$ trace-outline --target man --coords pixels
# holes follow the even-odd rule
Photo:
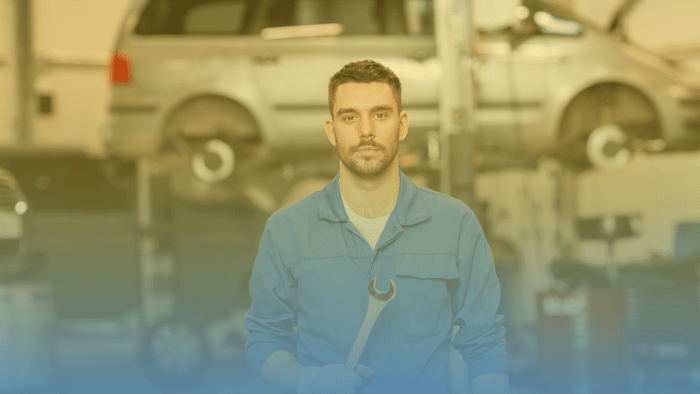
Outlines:
[[[416,185],[398,169],[397,148],[408,132],[408,114],[401,109],[401,84],[393,72],[380,64],[369,60],[347,64],[329,80],[330,117],[324,125],[328,140],[336,147],[340,161],[340,172],[325,188],[274,213],[266,223],[250,284],[252,304],[244,319],[248,335],[246,354],[250,368],[271,385],[286,387],[299,393],[438,393],[447,391],[446,379],[451,346],[460,351],[468,366],[473,394],[508,392],[503,317],[495,314],[501,296],[492,256],[474,212],[459,200]],[[378,291],[388,291],[390,279],[395,283],[396,294],[379,315],[354,372],[343,367],[368,308],[368,281],[376,276]],[[452,325],[460,327],[453,342]]]

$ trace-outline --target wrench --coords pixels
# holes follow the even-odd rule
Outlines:
[[[388,292],[381,292],[376,289],[376,284],[377,278],[376,276],[369,281],[368,290],[369,298],[367,311],[354,343],[350,351],[344,367],[350,370],[354,369],[364,348],[372,328],[379,314],[386,304],[394,298],[396,294],[396,288],[393,280],[391,278]]]

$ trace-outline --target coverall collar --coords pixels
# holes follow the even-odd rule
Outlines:
[[[408,226],[416,224],[426,220],[431,217],[423,197],[419,192],[419,187],[413,182],[399,169],[400,181],[400,188],[397,203],[392,213],[401,226]],[[339,188],[339,177],[340,173],[338,173],[333,180],[326,185],[322,190],[320,196],[318,215],[320,219],[326,219],[333,222],[344,222],[349,220],[342,202],[341,195]]]

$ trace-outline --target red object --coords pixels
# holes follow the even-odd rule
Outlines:
[[[111,84],[126,84],[131,81],[131,77],[130,62],[127,54],[123,52],[115,52],[111,60],[110,68]]]
[[[571,391],[571,385],[574,375],[573,351],[571,347],[571,323],[572,317],[561,314],[554,314],[546,312],[544,306],[546,297],[563,300],[571,295],[572,291],[560,291],[555,290],[537,294],[538,306],[538,322],[537,326],[538,346],[538,357],[537,368],[539,384],[544,393],[566,393]]]
[[[626,325],[626,297],[625,290],[621,288],[612,288],[608,289],[593,289],[589,291],[590,329],[593,334],[590,349],[590,361],[591,387],[595,393],[598,386],[604,386],[600,389],[615,387],[622,390],[628,379],[628,363]]]

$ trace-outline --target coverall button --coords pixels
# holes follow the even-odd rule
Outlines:
[[[397,226],[394,226],[393,229],[395,232],[397,230]]]

